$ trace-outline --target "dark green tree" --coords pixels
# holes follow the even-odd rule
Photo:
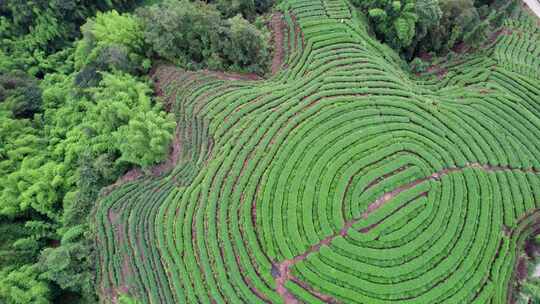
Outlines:
[[[269,39],[253,25],[239,15],[227,20],[227,25],[225,29],[226,33],[221,41],[220,52],[226,66],[230,66],[230,69],[238,71],[246,71],[259,74],[263,74],[266,69],[270,59],[267,42]]]
[[[93,16],[98,11],[106,11],[114,8],[123,11],[138,5],[140,1],[120,0],[77,1],[67,0],[36,0],[32,1],[16,0],[5,0],[0,2],[0,38],[2,42],[0,46],[0,67],[5,66],[22,69],[33,75],[42,75],[47,69],[43,65],[47,60],[48,56],[69,46],[80,34],[79,27],[85,22],[86,18]]]
[[[366,1],[358,0],[354,0],[353,3],[366,13],[373,28],[378,37],[395,49],[400,50],[407,47],[412,43],[415,36],[418,17],[416,13],[416,6],[414,0],[370,0]]]
[[[95,263],[91,243],[84,234],[88,232],[88,227],[84,225],[75,226],[64,232],[60,246],[43,250],[38,265],[40,272],[40,277],[56,284],[64,291],[71,291],[81,296],[80,303],[94,303],[98,301],[95,296],[94,273],[94,267]]]
[[[198,1],[192,2],[185,0],[167,0],[159,4],[137,11],[144,23],[145,42],[152,47],[156,56],[172,62],[188,69],[210,68],[216,70],[229,70],[249,72],[264,73],[268,64],[268,54],[267,35],[248,22],[243,17],[238,16],[225,20],[215,6],[206,4]]]
[[[170,61],[189,68],[199,68],[205,66],[207,60],[213,57],[217,50],[217,46],[220,39],[220,35],[221,20],[220,13],[213,7],[200,2],[167,0],[162,3],[140,10],[139,13],[143,20],[145,41],[150,45],[158,56]]]
[[[119,14],[116,10],[105,13],[98,13],[96,17],[88,20],[81,28],[83,34],[83,38],[77,42],[74,58],[75,60],[75,69],[80,71],[75,78],[75,82],[79,87],[84,88],[92,87],[97,85],[101,79],[101,71],[111,71],[116,70],[134,74],[146,72],[150,66],[150,61],[145,58],[145,48],[142,27],[138,19],[129,14]]]
[[[0,106],[12,112],[15,118],[32,118],[34,115],[42,110],[42,91],[39,86],[38,80],[22,71],[16,71],[0,74],[0,102]]]

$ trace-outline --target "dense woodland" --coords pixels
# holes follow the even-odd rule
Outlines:
[[[271,56],[270,35],[267,25],[274,3],[270,0],[220,0],[204,2],[179,0],[149,1],[108,0],[88,1],[53,0],[6,0],[0,2],[0,162],[0,303],[49,303],[64,300],[70,303],[95,303],[94,274],[93,232],[91,220],[92,209],[103,188],[113,183],[130,168],[137,167],[147,170],[166,158],[175,128],[175,120],[172,114],[166,113],[154,93],[148,75],[153,65],[168,61],[187,69],[207,69],[267,75]],[[497,0],[352,0],[353,4],[370,25],[374,35],[399,52],[404,60],[412,63],[411,68],[422,70],[423,61],[414,58],[424,53],[446,57],[460,42],[477,47],[512,9],[516,2]],[[123,297],[125,303],[132,301]]]

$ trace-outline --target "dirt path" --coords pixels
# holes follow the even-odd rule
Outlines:
[[[286,282],[294,279],[290,272],[290,267],[306,259],[310,254],[318,252],[322,246],[329,246],[333,240],[339,237],[345,237],[353,226],[357,223],[368,218],[368,216],[380,208],[401,193],[425,182],[432,181],[438,181],[442,177],[451,173],[460,172],[468,168],[480,169],[489,172],[512,171],[529,172],[537,174],[540,172],[534,169],[518,169],[505,166],[494,166],[484,165],[477,163],[468,163],[463,167],[456,167],[444,169],[424,178],[418,179],[408,184],[404,185],[382,195],[369,205],[366,211],[358,218],[347,221],[343,227],[339,232],[327,237],[316,244],[311,246],[308,250],[292,259],[288,259],[274,265],[272,273],[275,279],[276,291],[282,298],[285,304],[296,304],[300,302],[290,292],[285,286]],[[381,223],[384,219],[379,222],[360,230],[361,233],[366,233]],[[328,296],[319,294],[321,296],[329,298]]]
[[[275,75],[283,65],[284,55],[283,37],[283,33],[285,26],[283,19],[283,13],[275,13],[272,17],[271,23],[271,27],[273,35],[274,55],[272,63],[271,70],[272,75]]]
[[[540,2],[537,0],[523,0],[523,1],[532,11],[535,14],[540,18]]]

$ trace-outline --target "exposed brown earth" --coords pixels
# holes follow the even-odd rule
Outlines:
[[[109,194],[117,188],[121,186],[126,183],[131,182],[136,180],[144,175],[142,170],[138,168],[135,168],[130,170],[122,176],[113,184],[107,187],[103,190],[104,196],[108,195]]]
[[[283,14],[279,13],[275,13],[272,17],[271,22],[271,27],[273,35],[274,55],[272,63],[271,70],[272,75],[275,75],[283,65],[284,55],[284,50],[283,39],[284,37],[283,32],[286,26],[283,20]]]

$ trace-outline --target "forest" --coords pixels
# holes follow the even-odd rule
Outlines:
[[[178,114],[168,111],[151,78],[156,66],[169,64],[191,71],[217,71],[270,77],[270,64],[275,51],[269,24],[274,11],[287,10],[288,1],[258,0],[152,0],[97,0],[93,1],[51,0],[0,0],[0,302],[8,304],[44,303],[97,303],[96,276],[96,228],[92,220],[97,201],[106,195],[106,188],[135,167],[149,175],[152,168],[167,159],[177,128]],[[480,48],[518,5],[519,1],[485,0],[350,0],[351,7],[368,25],[368,33],[395,51],[404,69],[416,73],[425,72],[432,61],[453,59],[461,47]],[[124,294],[119,303],[139,303]]]

